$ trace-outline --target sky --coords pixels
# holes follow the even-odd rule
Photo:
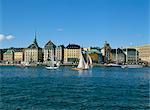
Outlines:
[[[0,0],[0,48],[19,47],[28,47],[32,43],[35,36],[35,31],[37,34],[37,41],[40,47],[44,47],[44,46],[50,39],[55,45],[60,45],[62,44],[66,46],[70,43],[77,44],[84,47],[102,47],[106,40],[112,47],[123,47],[131,45],[139,45],[150,44],[150,34],[149,30],[150,22],[149,18],[150,12],[149,13],[150,7],[150,0]]]

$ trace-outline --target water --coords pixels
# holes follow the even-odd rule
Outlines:
[[[67,67],[61,68],[58,70],[48,70],[43,67],[33,68],[8,67],[7,67],[0,67],[0,110],[150,110],[149,99],[149,86],[150,72],[150,68],[134,69],[109,68],[99,67],[94,67],[93,69],[86,71],[74,71]]]

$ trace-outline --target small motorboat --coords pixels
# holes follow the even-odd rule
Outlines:
[[[143,65],[133,64],[129,65],[122,65],[121,68],[143,68]]]
[[[49,66],[48,68],[48,66],[44,68],[52,70],[54,69],[58,69],[60,67],[55,67]]]

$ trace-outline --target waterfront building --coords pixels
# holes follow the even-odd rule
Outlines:
[[[104,45],[104,46],[101,50],[102,56],[103,54],[103,59],[104,63],[109,63],[111,60],[111,54],[110,56],[111,52],[111,48],[109,43],[105,42]]]
[[[101,63],[102,61],[102,56],[101,49],[98,47],[92,47],[91,46],[90,51],[88,51],[89,54],[91,58],[93,63]]]
[[[61,46],[57,46],[55,50],[55,52],[56,60],[62,63],[63,63],[64,59],[64,45],[59,45]]]
[[[3,60],[7,63],[13,63],[14,61],[14,49],[11,48],[9,49],[4,53],[3,54]]]
[[[68,63],[66,62],[73,63],[77,63],[79,61],[81,50],[80,46],[75,44],[70,44],[65,48],[64,49],[64,63]]]
[[[14,60],[16,63],[20,63],[24,61],[24,55],[23,48],[17,48],[19,49],[15,49],[14,52]]]
[[[0,50],[0,61],[4,60],[3,59],[3,53],[1,48]]]
[[[139,58],[141,61],[150,63],[150,44],[146,44],[148,45],[134,46],[130,46],[130,48],[133,48],[138,50],[139,54]]]
[[[139,62],[139,53],[136,49],[132,48],[127,48],[123,49],[123,50],[126,56],[126,63],[130,64],[134,64]]]
[[[43,58],[42,53],[42,48],[39,47],[36,39],[36,35],[35,38],[32,44],[28,46],[28,47],[24,49],[24,60],[25,62],[29,62],[32,63],[30,62],[34,63],[33,62],[37,63],[38,62],[42,62]]]
[[[43,51],[44,57],[44,63],[47,64],[48,62],[52,57],[53,56],[54,58],[55,54],[55,50],[56,46],[51,40],[49,41],[45,44]]]
[[[6,49],[0,49],[0,61],[3,61],[3,54],[8,50]]]
[[[83,51],[88,51],[88,53],[91,49],[91,47],[87,48],[82,48]]]
[[[125,63],[125,60],[126,56],[123,50],[119,48],[117,49],[111,49],[111,62],[114,63],[121,63],[121,64]]]

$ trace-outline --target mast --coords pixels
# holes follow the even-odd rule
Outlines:
[[[136,50],[136,57],[135,55],[136,59],[136,65],[137,63],[137,47]]]
[[[52,49],[51,51],[51,62],[53,68],[54,66],[54,57]]]
[[[128,65],[128,50],[126,46],[126,62]]]
[[[87,62],[85,63],[89,64],[88,52],[86,50],[86,60]]]
[[[118,63],[117,58],[117,47],[116,50],[116,65]]]

